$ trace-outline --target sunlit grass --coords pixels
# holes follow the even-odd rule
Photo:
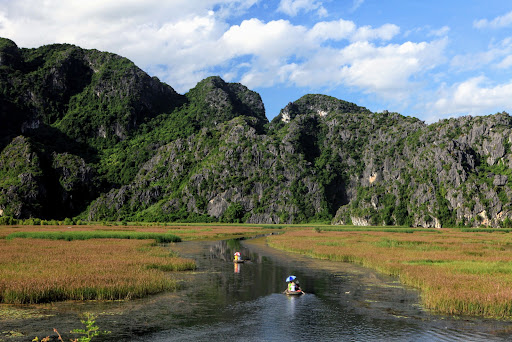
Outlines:
[[[78,237],[80,232],[84,233],[84,238],[93,234],[104,234],[97,238],[107,237],[108,234],[118,234],[117,237],[122,238],[144,238],[142,234],[154,234],[148,238],[155,239],[159,236],[172,235],[177,235],[182,241],[193,240],[212,240],[227,239],[253,236],[267,234],[281,230],[283,226],[264,225],[232,224],[200,224],[196,225],[186,224],[179,224],[137,225],[129,224],[131,225],[112,225],[108,226],[102,225],[83,225],[61,226],[41,226],[37,225],[29,226],[0,226],[0,239],[6,238],[9,235],[17,233],[19,237],[28,237],[35,231],[37,235],[43,232],[49,232],[48,238],[62,236]]]
[[[161,247],[149,246],[152,242],[144,240],[96,239],[71,241],[32,239],[28,243],[26,239],[14,239],[10,240],[0,240],[0,303],[37,303],[68,300],[111,300],[136,298],[176,288],[176,284],[167,271],[189,270],[196,268],[193,260],[177,257]]]
[[[115,225],[27,226],[0,226],[0,303],[37,303],[68,300],[108,300],[136,298],[177,288],[170,272],[195,269],[194,260],[181,258],[167,248],[155,246],[155,242],[164,243],[186,240],[203,240],[224,239],[236,237],[247,237],[269,233],[282,228],[262,225],[134,225]]]
[[[406,233],[385,231],[340,231],[317,231],[311,229],[291,231],[279,236],[272,236],[267,238],[269,245],[279,249],[301,253],[317,258],[358,263],[385,273],[396,276],[405,284],[414,286],[421,289],[423,303],[428,309],[451,314],[462,314],[512,318],[512,234],[497,232],[464,232],[457,230],[433,230],[429,232],[420,230]]]
[[[25,231],[12,233],[6,236],[6,240],[10,240],[16,238],[31,238],[38,239],[61,240],[71,241],[76,240],[103,239],[110,238],[119,239],[123,239],[154,240],[159,243],[179,242],[182,240],[178,236],[168,233],[136,232],[138,231],[111,231],[96,230],[92,231],[55,231],[51,232],[47,231],[38,232],[29,232]]]

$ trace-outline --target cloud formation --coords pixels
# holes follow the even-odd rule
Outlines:
[[[494,29],[503,28],[507,27],[512,26],[512,11],[509,12],[501,16],[499,16],[491,20],[490,21],[486,19],[482,19],[475,21],[474,20],[473,26],[480,29],[487,28],[492,28]]]
[[[99,0],[79,1],[44,0],[0,0],[0,36],[10,38],[22,47],[34,47],[54,43],[69,43],[119,54],[128,58],[150,74],[155,75],[182,94],[209,75],[219,75],[229,81],[240,82],[255,90],[271,87],[290,88],[319,92],[329,91],[334,97],[349,91],[365,99],[379,99],[381,108],[398,106],[402,110],[414,102],[417,110],[442,116],[469,112],[483,111],[495,109],[490,100],[472,104],[480,96],[490,96],[500,105],[507,105],[499,94],[507,94],[509,83],[497,80],[491,83],[489,73],[512,69],[512,38],[497,34],[501,30],[482,30],[486,28],[504,28],[512,25],[512,11],[494,18],[473,21],[480,34],[491,32],[497,36],[489,39],[487,49],[480,51],[464,50],[452,51],[453,45],[449,37],[458,26],[448,26],[442,22],[402,28],[396,23],[374,20],[380,24],[366,25],[339,17],[339,13],[362,12],[367,7],[363,0],[344,1],[342,12],[340,2],[313,0],[276,0],[266,2],[259,0],[125,0],[118,2]],[[473,99],[463,100],[469,89],[477,94]],[[439,96],[439,101],[433,101],[431,96]],[[337,16],[329,12],[337,9]]]
[[[351,12],[355,12],[364,2],[364,0],[353,0],[353,4],[351,10]]]
[[[497,84],[493,85],[492,82],[483,76],[480,76],[471,78],[466,81],[456,84],[442,91],[442,96],[436,101],[433,104],[434,109],[448,113],[456,114],[463,113],[477,115],[492,108],[498,111],[498,108],[505,108],[510,105],[510,100],[512,97],[512,82],[508,82],[501,84]]]
[[[510,37],[489,45],[488,49],[486,51],[454,56],[450,63],[454,70],[460,71],[473,70],[477,70],[483,68],[481,67],[490,65],[493,67],[502,68],[507,68],[510,63],[506,60],[509,60],[512,53],[512,39]]]
[[[300,11],[306,12],[310,12],[315,11],[319,17],[323,17],[327,16],[327,10],[323,6],[322,1],[300,0],[281,0],[279,6],[277,10],[290,16],[296,16]]]

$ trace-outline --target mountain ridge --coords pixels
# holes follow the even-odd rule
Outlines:
[[[206,78],[182,96],[171,87],[149,76],[125,58],[110,53],[83,49],[69,44],[56,44],[34,49],[20,49],[9,39],[0,39],[0,116],[5,125],[0,126],[0,216],[51,218],[75,217],[88,220],[157,221],[210,221],[264,223],[330,222],[336,224],[420,226],[424,227],[461,226],[510,226],[512,190],[509,181],[511,166],[512,118],[505,112],[487,116],[450,119],[427,125],[419,119],[388,112],[374,113],[363,107],[322,94],[308,94],[288,104],[269,123],[260,95],[239,83],[229,83],[216,76]]]

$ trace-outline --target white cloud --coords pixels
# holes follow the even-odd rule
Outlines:
[[[335,40],[349,39],[353,34],[356,30],[356,25],[352,21],[348,21],[341,19],[339,21],[321,22],[314,25],[313,28],[308,31],[307,35],[307,39],[314,41],[322,42],[330,39]]]
[[[304,26],[295,26],[285,20],[281,20],[264,23],[257,19],[244,20],[240,25],[231,26],[227,32],[225,32],[220,42],[222,47],[226,49],[233,56],[252,54],[265,59],[277,59],[297,53],[303,46],[303,37],[307,30]]]
[[[365,41],[378,39],[387,40],[391,39],[400,32],[400,28],[393,24],[386,24],[378,28],[374,29],[370,26],[360,27],[352,37],[351,39],[355,41]]]
[[[506,110],[510,110],[512,106],[510,100],[512,97],[512,82],[493,85],[484,76],[479,76],[440,90],[440,99],[431,104],[433,109],[445,115],[454,115],[469,114],[476,115],[484,113],[492,114],[498,111]]]
[[[351,10],[351,12],[355,12],[364,2],[366,0],[353,0],[353,4]]]
[[[512,55],[507,55],[499,64],[498,63],[496,67],[500,69],[507,69],[511,67],[512,65]]]
[[[425,35],[429,37],[446,37],[450,31],[452,29],[448,26],[444,26],[440,28],[434,29],[429,25],[425,25],[427,26],[418,27],[408,30],[403,34],[404,37],[408,37],[412,35]]]
[[[473,27],[481,29],[486,28],[494,28],[494,29],[507,27],[512,25],[512,11],[511,11],[501,16],[499,16],[491,20],[483,19],[478,20],[473,23]]]
[[[467,54],[465,55],[457,55],[452,58],[450,65],[455,69],[459,71],[476,70],[480,69],[484,66],[487,66],[495,63],[499,63],[492,66],[500,68],[507,68],[507,57],[512,54],[512,38],[506,38],[499,42],[490,45],[487,51]],[[496,62],[501,59],[503,59],[500,63]]]
[[[352,22],[343,20],[318,23],[309,30],[302,26],[296,26],[283,20],[264,23],[256,19],[251,19],[229,29],[222,38],[222,51],[230,51],[231,56],[252,55],[251,67],[241,74],[241,82],[251,87],[271,86],[280,83],[295,85],[301,87],[320,87],[346,85],[360,89],[367,93],[372,93],[394,99],[404,99],[411,90],[411,78],[432,68],[441,62],[446,40],[441,40],[428,43],[417,43],[391,44],[378,47],[367,40],[372,39],[388,39],[398,32],[399,28],[393,25],[384,25],[379,28],[364,27],[362,31]],[[343,41],[347,41],[344,46],[336,48],[328,44],[329,41]],[[363,36],[368,39],[363,41]]]
[[[163,1],[159,0],[111,2],[102,0],[78,1],[47,0],[43,2],[32,0],[0,2],[0,3],[0,36],[11,38],[21,47],[33,47],[49,43],[64,42],[117,53],[130,59],[145,70],[169,84],[180,92],[185,92],[202,79],[213,74],[225,75],[228,80],[241,82],[250,87],[266,87],[278,84],[314,88],[345,86],[396,101],[407,99],[417,86],[419,77],[443,62],[446,39],[429,42],[405,42],[398,44],[387,43],[399,34],[401,28],[390,23],[379,27],[357,26],[353,21],[343,20],[318,22],[312,27],[296,25],[287,20],[275,20],[267,22],[254,18],[243,20],[237,25],[227,24],[237,15],[255,4],[259,0],[183,0]],[[282,0],[279,5],[291,15],[301,12],[322,12],[322,1]],[[503,66],[510,62],[503,57]],[[363,1],[354,1],[359,6]]]
[[[157,34],[159,29],[169,23],[184,22],[196,17],[207,17],[209,12],[215,6],[219,7],[216,13],[218,18],[222,18],[221,14],[228,16],[231,10],[241,11],[253,5],[258,0],[175,0],[171,1],[149,0],[143,2],[138,0],[109,1],[99,0],[80,1],[76,0],[65,1],[55,0],[20,0],[16,1],[3,1],[0,5],[0,18],[2,25],[0,32],[2,36],[12,37],[20,45],[26,47],[35,47],[47,43],[64,42],[76,44],[86,47],[92,47],[112,50],[123,44],[121,37],[152,28]]]
[[[338,41],[343,40],[358,41],[387,40],[391,39],[400,32],[400,28],[398,26],[391,24],[385,24],[382,26],[377,28],[373,28],[370,26],[364,26],[359,28],[351,21],[341,19],[337,21],[321,22],[314,25],[307,33],[307,39],[322,42],[329,40]]]
[[[278,9],[278,11],[286,14],[293,17],[297,15],[300,11],[308,12],[317,11],[317,15],[321,17],[327,16],[327,10],[323,7],[322,2],[318,1],[304,0],[281,0]]]
[[[435,36],[439,37],[446,36],[450,30],[450,27],[446,26],[444,26],[439,29],[432,30],[427,34],[430,36]]]
[[[341,49],[325,48],[310,57],[304,64],[290,64],[286,70],[287,77],[293,84],[302,87],[334,88],[343,85],[355,88],[369,94],[374,94],[393,102],[406,100],[419,87],[415,79],[436,66],[443,61],[443,51],[446,44],[446,39],[429,43],[416,43],[408,42],[401,44],[391,44],[384,46],[376,46],[368,42],[355,42]]]

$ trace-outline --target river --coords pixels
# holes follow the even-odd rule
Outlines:
[[[415,290],[401,285],[396,278],[385,276],[353,264],[319,260],[274,250],[264,245],[261,239],[241,241],[237,240],[209,242],[183,242],[170,247],[184,256],[196,259],[198,270],[178,275],[182,287],[179,291],[131,301],[109,302],[71,302],[26,308],[48,313],[35,318],[0,321],[0,332],[23,331],[25,337],[0,337],[0,341],[29,341],[35,336],[43,337],[52,333],[50,328],[57,327],[64,334],[77,327],[77,314],[87,311],[98,314],[97,324],[101,330],[110,330],[111,334],[92,340],[100,341],[311,341],[507,341],[512,339],[512,324],[505,321],[437,315],[424,310],[419,303],[419,293]],[[282,293],[286,286],[285,278],[290,275],[296,276],[306,294],[299,297],[286,296]],[[247,262],[233,265],[232,254],[238,250]]]

